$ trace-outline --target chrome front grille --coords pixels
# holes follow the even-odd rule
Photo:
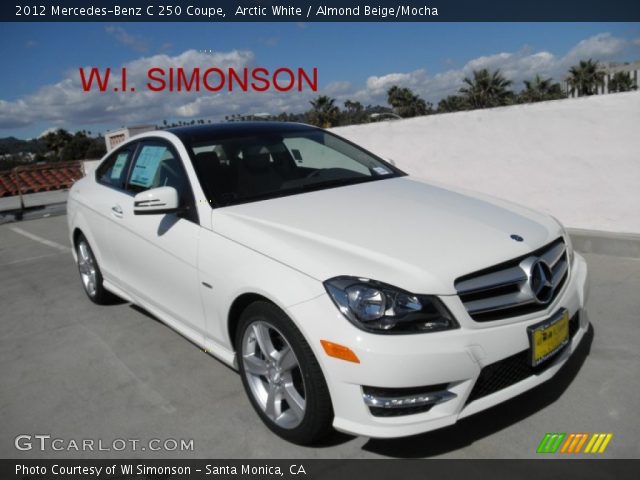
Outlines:
[[[569,265],[565,243],[561,237],[553,242],[531,253],[496,266],[461,277],[455,281],[455,287],[470,316],[477,321],[492,321],[526,314],[545,309],[556,297],[561,290],[568,275]]]

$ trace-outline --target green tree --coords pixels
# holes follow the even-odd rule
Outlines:
[[[392,106],[395,113],[400,116],[406,118],[429,114],[432,110],[432,105],[423,99],[408,88],[396,86],[394,85],[387,91],[388,103]]]
[[[596,61],[590,59],[586,61],[582,60],[576,65],[572,66],[569,70],[569,74],[567,81],[572,95],[577,94],[579,96],[587,96],[597,94],[598,87],[604,85],[604,73],[600,67],[600,64]]]
[[[437,110],[440,113],[446,113],[460,111],[469,109],[469,105],[467,101],[463,96],[457,95],[450,95],[440,100]]]
[[[353,124],[364,123],[366,120],[366,116],[365,107],[358,101],[346,100],[344,103],[344,109],[342,113],[342,119],[341,124],[348,125]]]
[[[473,71],[473,79],[466,77],[464,80],[465,86],[459,90],[471,108],[487,108],[511,104],[514,98],[514,94],[509,88],[513,82],[505,78],[499,70],[491,72],[487,69]]]
[[[363,111],[364,107],[359,101],[355,101],[347,100],[344,102],[345,112],[346,112],[350,114],[357,114]]]
[[[308,120],[311,124],[325,128],[329,128],[338,124],[340,116],[340,109],[335,104],[335,99],[322,95],[311,101],[310,102],[312,109],[307,113]]]
[[[106,153],[106,149],[104,137],[99,136],[99,137],[91,139],[91,143],[84,155],[84,159],[100,159]]]
[[[70,143],[73,137],[69,132],[63,129],[59,129],[55,131],[47,133],[43,138],[46,144],[48,151],[53,153],[57,161],[62,157],[62,152],[65,147]]]
[[[630,72],[616,72],[610,80],[608,86],[609,92],[626,92],[638,89],[637,82],[631,77]]]
[[[556,82],[554,83],[551,78],[544,78],[537,74],[532,81],[524,80],[525,88],[518,96],[518,101],[521,103],[528,103],[567,98],[560,84]]]
[[[74,134],[71,139],[63,148],[60,155],[60,159],[64,161],[79,160],[86,158],[86,154],[92,144],[92,139],[88,137],[84,131],[79,131]]]

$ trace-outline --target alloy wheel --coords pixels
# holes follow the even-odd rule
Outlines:
[[[290,429],[296,428],[304,419],[306,407],[305,387],[299,362],[290,344],[281,332],[272,325],[264,321],[254,321],[245,330],[242,341],[242,358],[244,373],[252,395],[266,416],[273,422],[281,428]]]
[[[83,241],[81,241],[78,246],[78,266],[84,288],[89,296],[93,297],[96,295],[97,283],[97,272],[95,262],[92,254],[87,243]]]

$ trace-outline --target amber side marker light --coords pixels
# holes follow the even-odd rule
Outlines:
[[[356,363],[360,363],[360,360],[352,350],[345,346],[338,344],[325,340],[320,340],[321,343],[325,352],[328,356],[351,362]]]

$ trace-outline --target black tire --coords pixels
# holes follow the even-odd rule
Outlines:
[[[103,278],[96,258],[85,236],[81,234],[77,237],[76,246],[76,253],[77,263],[79,271],[81,283],[86,294],[89,299],[96,304],[101,305],[107,305],[112,304],[118,301],[118,297],[104,288],[103,283]],[[83,259],[91,262],[89,268],[94,269],[94,288],[90,288],[83,275]],[[87,258],[84,258],[86,254]]]
[[[296,444],[307,445],[315,443],[332,432],[333,412],[330,395],[321,369],[311,349],[302,334],[285,313],[278,307],[265,301],[258,301],[248,306],[241,315],[236,333],[235,343],[237,352],[239,369],[245,391],[257,413],[268,428],[281,437]],[[300,415],[302,419],[298,425],[284,429],[268,416],[254,393],[250,384],[250,378],[256,379],[257,375],[246,374],[243,353],[243,342],[246,338],[247,330],[257,325],[266,325],[273,326],[274,345],[281,335],[285,340],[284,347],[290,346],[297,360],[296,375],[302,383],[305,404],[304,415]],[[264,375],[264,384],[271,384],[268,375]],[[284,408],[289,408],[285,398]]]

